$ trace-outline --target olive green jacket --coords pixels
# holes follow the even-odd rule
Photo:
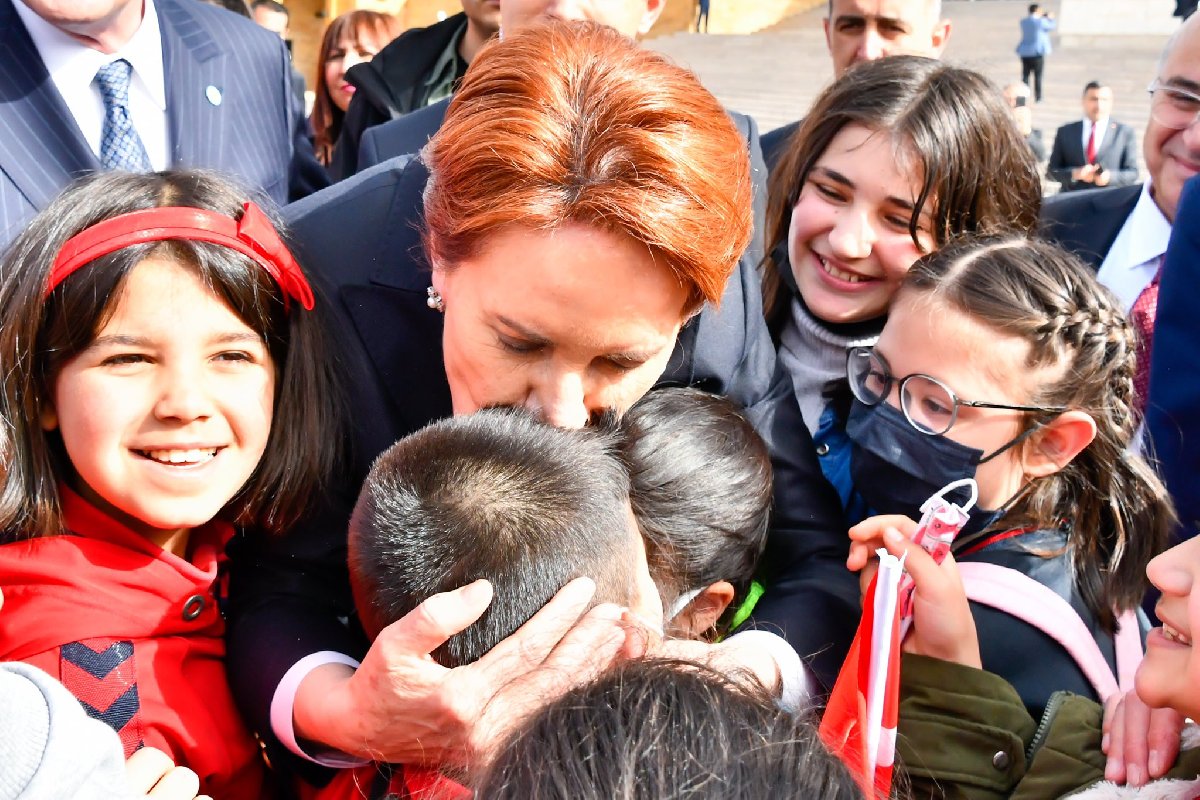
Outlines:
[[[985,671],[925,657],[904,653],[901,670],[901,697],[897,753],[911,780],[913,797],[955,800],[1045,800],[1069,796],[1090,797],[1133,797],[1133,790],[1102,783],[1106,757],[1101,750],[1102,706],[1084,697],[1064,692],[1053,695],[1040,723],[1030,716],[1015,690],[1001,678]],[[1165,792],[1154,796],[1190,798],[1200,796],[1200,749],[1183,750],[1173,769],[1155,787]]]

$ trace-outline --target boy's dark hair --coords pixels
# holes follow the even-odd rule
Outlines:
[[[1103,88],[1104,84],[1096,80],[1090,80],[1085,86],[1083,90],[1083,94],[1086,95],[1090,91],[1097,90],[1097,91]]]
[[[846,767],[823,746],[811,721],[780,711],[764,691],[752,689],[708,668],[686,662],[637,659],[621,663],[599,680],[570,691],[533,715],[500,747],[475,796],[492,800],[562,797],[577,800],[655,800],[686,797],[690,800],[760,800],[764,798],[821,798],[825,800],[847,800],[864,797]]]
[[[616,452],[616,434],[604,429],[565,430],[542,424],[523,411],[492,409],[431,424],[396,443],[375,460],[350,521],[349,564],[356,603],[365,629],[372,636],[431,596],[486,577],[496,590],[492,604],[479,620],[433,653],[436,661],[452,667],[476,661],[535,614],[565,584],[578,576],[590,576],[597,584],[595,601],[629,605],[633,597],[636,536],[629,510],[629,478]]]
[[[273,421],[268,443],[256,470],[222,514],[239,524],[280,532],[298,520],[336,467],[345,418],[337,364],[318,314],[324,313],[324,299],[318,295],[315,312],[307,312],[294,303],[286,308],[278,285],[261,265],[230,248],[207,242],[175,239],[131,245],[96,259],[61,282],[47,297],[45,290],[50,269],[63,245],[73,236],[102,221],[131,212],[169,206],[195,207],[239,219],[250,194],[217,174],[191,170],[156,173],[99,172],[75,182],[39,214],[4,254],[0,267],[0,409],[4,424],[0,436],[0,529],[7,540],[56,534],[62,531],[58,483],[72,473],[58,433],[41,429],[41,413],[52,404],[54,383],[65,364],[88,347],[114,311],[128,274],[147,257],[166,258],[191,272],[266,342],[276,367]],[[279,220],[266,208],[276,226]]]
[[[648,393],[626,413],[622,421],[622,453],[630,473],[632,506],[646,545],[648,563],[666,608],[683,592],[723,580],[732,584],[740,595],[749,584],[766,542],[772,498],[772,471],[767,445],[730,400],[690,388],[664,388]]]
[[[1040,4],[1036,3],[1033,3],[1028,6],[1028,13],[1033,14],[1037,12],[1040,8]]]

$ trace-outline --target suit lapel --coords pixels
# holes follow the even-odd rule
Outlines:
[[[1096,162],[1100,163],[1103,159],[1115,145],[1119,128],[1115,122],[1110,121],[1105,131],[1104,137],[1099,148],[1097,149]]]
[[[0,0],[0,130],[4,131],[4,141],[0,143],[0,168],[33,206],[40,210],[70,181],[81,174],[99,169],[99,162],[88,146],[78,126],[50,77],[29,35],[9,0]]]
[[[428,175],[425,166],[414,156],[399,178],[388,215],[390,223],[380,237],[373,260],[379,267],[371,277],[369,285],[347,286],[342,291],[342,298],[380,379],[395,408],[407,419],[411,431],[451,413],[452,403],[444,368],[442,342],[443,317],[426,305],[430,274],[419,233],[423,210],[423,191]]]
[[[181,167],[229,163],[222,150],[237,144],[220,135],[220,119],[224,113],[225,72],[226,60],[220,46],[179,0],[156,0],[163,51],[172,156],[171,165]]]
[[[1083,121],[1071,123],[1071,129],[1067,140],[1071,151],[1068,155],[1068,163],[1082,165],[1087,163],[1086,154],[1086,149],[1083,140]]]
[[[1086,225],[1080,227],[1080,237],[1084,242],[1087,253],[1080,253],[1096,270],[1101,266],[1118,234],[1136,205],[1141,192],[1141,183],[1130,186],[1091,190],[1090,213],[1081,215],[1081,220],[1086,220]]]

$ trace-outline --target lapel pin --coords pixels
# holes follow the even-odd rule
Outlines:
[[[220,89],[213,85],[208,85],[205,90],[205,96],[209,103],[214,106],[220,106],[223,99],[222,93]]]

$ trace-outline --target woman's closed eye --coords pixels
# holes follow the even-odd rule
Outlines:
[[[832,202],[839,203],[849,202],[849,193],[844,189],[834,184],[821,181],[810,180],[810,185],[824,198]]]
[[[636,356],[627,356],[616,355],[605,357],[603,361],[610,368],[619,372],[629,372],[637,369],[645,364],[648,359]]]
[[[519,355],[532,355],[544,349],[545,343],[516,338],[502,334],[498,334],[497,339],[502,349],[508,352]]]

